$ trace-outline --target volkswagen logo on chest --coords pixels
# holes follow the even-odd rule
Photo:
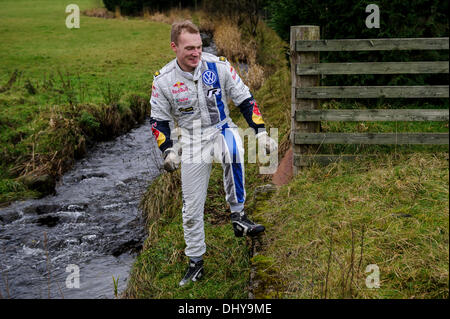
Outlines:
[[[202,73],[202,79],[204,84],[210,86],[216,83],[217,81],[217,75],[214,71],[210,70],[207,70]]]

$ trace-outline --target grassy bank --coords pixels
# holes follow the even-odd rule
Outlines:
[[[266,225],[266,234],[254,250],[250,240],[234,238],[227,214],[222,185],[221,166],[215,166],[210,181],[205,211],[205,226],[208,251],[205,256],[206,274],[204,281],[179,289],[177,283],[183,274],[186,261],[183,251],[184,245],[181,217],[180,176],[166,174],[151,185],[142,203],[149,222],[150,236],[135,266],[126,296],[132,298],[159,297],[192,298],[245,298],[250,291],[257,298],[439,298],[448,297],[449,212],[448,207],[448,148],[440,146],[392,146],[384,148],[370,147],[345,150],[350,154],[362,152],[374,155],[370,160],[333,164],[326,167],[313,166],[305,169],[288,184],[279,188],[270,196],[255,196],[255,189],[270,182],[270,176],[259,175],[257,163],[246,166],[247,211],[252,218]],[[255,95],[268,127],[279,128],[280,157],[289,148],[290,88],[288,68],[282,68],[269,77]],[[376,264],[380,272],[380,289],[366,288],[366,266]],[[247,127],[236,107],[231,115],[240,127]],[[395,131],[395,123],[383,123],[382,131]],[[445,131],[445,123],[432,123],[434,129]],[[424,130],[423,124],[408,128],[409,132]],[[332,101],[328,107],[349,107]]]
[[[255,217],[268,227],[263,243],[250,261],[254,271],[254,286],[252,292],[258,298],[448,298],[449,203],[448,146],[419,146],[415,145],[369,146],[350,146],[321,147],[317,150],[324,153],[371,154],[372,158],[352,163],[337,163],[325,167],[315,166],[304,169],[288,184],[279,188],[270,199],[253,204]],[[270,78],[256,95],[261,104],[262,111],[280,130],[282,145],[286,145],[290,111],[288,72],[281,70]],[[448,132],[448,122],[406,123],[351,123],[322,122],[322,131],[354,132],[363,131],[378,132],[412,132],[429,131]],[[378,265],[380,273],[380,289],[370,289],[366,287],[366,267],[372,264]],[[322,104],[322,108],[366,108],[361,104],[349,104],[332,101]],[[404,108],[417,106],[404,104]]]
[[[271,280],[269,284],[255,293],[257,297],[310,298],[448,298],[448,242],[449,236],[448,195],[448,161],[443,153],[432,154],[415,153],[395,157],[391,155],[380,156],[371,161],[333,164],[325,168],[313,167],[303,171],[289,184],[280,188],[275,195],[258,210],[259,216],[268,226],[266,245],[259,256],[253,258],[254,263],[265,262],[261,275],[263,281]],[[368,289],[365,284],[367,276],[366,267],[375,263],[380,269],[380,289]]]
[[[128,130],[137,123],[142,123],[149,110],[148,100],[153,72],[172,58],[167,43],[170,27],[164,24],[136,19],[102,19],[81,15],[80,29],[66,29],[65,1],[36,0],[20,0],[16,1],[3,1],[0,16],[1,44],[0,61],[0,203],[4,204],[12,200],[40,196],[45,190],[30,183],[27,179],[18,179],[19,176],[49,176],[51,181],[70,167],[75,159],[84,155],[86,148],[96,141],[109,139]],[[101,6],[101,0],[83,0],[77,2],[81,12],[90,8]]]

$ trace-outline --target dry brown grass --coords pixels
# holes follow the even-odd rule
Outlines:
[[[154,180],[141,200],[141,205],[147,224],[151,230],[153,224],[161,221],[161,218],[168,220],[171,220],[181,209],[181,182],[180,169],[172,173],[164,173]]]
[[[152,14],[150,13],[144,14],[144,19],[145,19],[156,22],[171,24],[169,17],[164,14],[159,12],[156,12]]]
[[[228,59],[236,61],[245,61],[247,58],[245,50],[241,42],[241,33],[237,26],[226,21],[222,20],[223,21],[217,23],[214,34],[214,40],[217,46],[219,54],[227,57]]]
[[[147,190],[141,200],[140,207],[142,209],[148,231],[148,239],[145,243],[143,249],[144,251],[150,247],[154,243],[158,241],[159,235],[159,230],[161,226],[171,222],[176,216],[180,214],[182,207],[181,178],[180,169],[172,173],[164,173],[154,180]]]
[[[201,31],[206,32],[213,34],[215,29],[215,23],[213,19],[210,15],[203,11],[197,11],[193,16],[193,22],[199,27]]]
[[[177,8],[178,9],[172,9],[166,13],[162,13],[157,11],[153,12],[151,12],[148,10],[144,10],[144,19],[156,22],[171,24],[177,21],[188,20],[192,20],[192,15],[190,11],[186,9],[181,9],[181,10]]]
[[[22,176],[33,175],[43,175],[48,174],[52,176],[56,176],[60,175],[68,168],[69,164],[68,158],[73,156],[76,146],[81,144],[82,135],[80,130],[73,118],[67,118],[65,113],[56,107],[52,107],[48,114],[43,114],[42,118],[49,123],[48,127],[37,131],[30,137],[30,153],[23,157],[16,160],[16,165],[11,169],[11,173]],[[48,143],[62,145],[61,149],[51,151],[44,146]]]
[[[82,14],[87,16],[94,17],[105,18],[110,19],[115,17],[115,15],[114,13],[109,11],[105,8],[92,8],[94,9],[89,9],[82,11]]]
[[[263,84],[265,79],[264,78],[264,68],[260,65],[256,63],[253,63],[249,65],[249,67],[248,72],[243,76],[246,83],[252,91],[255,91],[259,89]]]
[[[117,19],[121,19],[122,17],[120,9],[120,7],[118,6],[115,7],[114,17]]]
[[[214,40],[217,46],[219,55],[226,56],[236,68],[239,74],[252,91],[258,90],[262,85],[264,81],[264,68],[256,62],[256,58],[257,46],[255,40],[245,41],[243,39],[242,34],[237,25],[225,20],[222,20],[216,23],[214,34]],[[241,70],[239,67],[238,62],[245,62],[248,66],[248,70]]]
[[[174,8],[164,13],[157,11],[152,12],[146,8],[143,12],[144,19],[156,22],[171,24],[176,21],[189,20],[193,21],[199,28],[203,32],[214,33],[215,24],[212,19],[210,15],[205,12],[201,10],[194,12],[188,9],[184,9]]]

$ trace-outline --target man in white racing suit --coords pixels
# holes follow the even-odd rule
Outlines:
[[[177,57],[170,62],[154,75],[151,100],[151,119],[152,131],[164,158],[164,168],[170,172],[175,170],[180,160],[171,138],[170,123],[176,121],[182,132],[180,143],[182,152],[181,159],[181,171],[183,206],[182,212],[184,235],[186,246],[185,253],[189,258],[189,266],[185,276],[181,281],[180,285],[199,279],[203,274],[203,262],[202,257],[206,250],[203,219],[204,207],[212,163],[214,159],[220,162],[223,168],[226,199],[230,206],[233,229],[236,236],[250,235],[254,236],[263,231],[264,227],[249,220],[244,212],[245,192],[244,152],[243,145],[236,126],[229,116],[227,100],[231,99],[239,108],[250,127],[254,129],[257,137],[268,153],[277,151],[277,143],[266,134],[263,120],[256,103],[248,88],[242,81],[236,71],[225,58],[202,52],[202,41],[197,27],[190,20],[172,24],[171,46]]]

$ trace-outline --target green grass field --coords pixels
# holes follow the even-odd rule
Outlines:
[[[2,61],[0,67],[1,81],[6,81],[11,73],[16,69],[23,72],[22,78],[43,82],[45,76],[56,75],[58,69],[64,73],[69,72],[77,81],[79,74],[81,83],[87,86],[89,101],[100,102],[99,94],[88,88],[96,89],[102,82],[112,82],[126,91],[130,90],[147,91],[154,72],[172,58],[171,51],[168,44],[169,25],[134,19],[105,19],[81,16],[79,29],[67,29],[65,22],[66,17],[65,8],[67,1],[32,1],[20,0],[18,1],[2,1],[2,10],[0,14],[0,28],[2,36],[0,57]],[[82,11],[89,8],[103,6],[100,0],[83,0],[76,2]]]
[[[67,29],[66,24],[66,2],[50,0],[34,1],[19,0],[15,1],[2,1],[2,9],[0,13],[0,87],[7,88],[0,93],[0,150],[2,157],[0,165],[0,203],[38,195],[17,181],[16,177],[34,172],[58,175],[70,166],[61,164],[74,158],[78,146],[88,139],[108,138],[107,134],[95,131],[113,124],[122,131],[130,114],[130,96],[135,94],[148,101],[154,72],[173,58],[168,42],[170,25],[135,19],[107,19],[90,17],[80,14],[80,29]],[[83,0],[77,2],[81,12],[89,8],[102,7],[101,0]],[[15,79],[9,88],[7,83],[11,78]],[[53,164],[48,164],[58,150]],[[107,118],[110,113],[114,114],[114,119]],[[52,165],[61,159],[60,164]],[[17,69],[16,77],[12,76]]]

